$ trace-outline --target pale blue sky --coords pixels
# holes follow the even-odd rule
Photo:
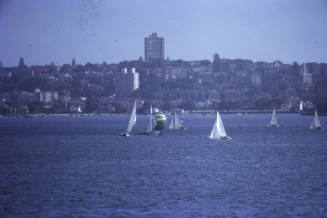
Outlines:
[[[92,0],[0,0],[0,59],[5,66],[13,66],[17,65],[19,57],[24,57],[26,65],[47,64],[52,61],[57,64],[70,63],[74,56],[77,63],[100,63],[104,61],[111,63],[126,60],[132,60],[144,55],[144,37],[154,32],[165,38],[165,56],[171,59],[197,60],[204,59],[212,59],[213,53],[218,52],[222,58],[238,58],[268,61],[280,60],[286,63],[315,61],[320,62],[327,62],[327,0],[321,0]]]

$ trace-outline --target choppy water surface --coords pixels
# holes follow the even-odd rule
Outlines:
[[[128,116],[114,116],[82,117],[77,118],[69,117],[25,119],[4,118],[0,119],[0,217],[16,216],[27,217],[66,216],[181,217],[231,216],[242,217],[272,217],[291,216],[322,217],[327,215],[327,130],[311,131],[308,128],[312,118],[308,116],[292,115],[279,115],[280,128],[266,128],[271,115],[222,115],[226,130],[233,140],[229,141],[215,141],[208,138],[216,116],[192,115],[181,116],[187,129],[183,131],[165,131],[162,136],[132,136],[128,138],[119,136],[125,127]],[[133,130],[135,132],[145,130],[146,116],[138,116],[137,124]],[[326,117],[321,117],[322,124],[326,127]]]

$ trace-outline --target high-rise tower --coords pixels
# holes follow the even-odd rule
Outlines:
[[[158,37],[156,33],[152,33],[148,38],[147,36],[144,40],[145,54],[145,61],[148,62],[152,60],[164,60],[164,38],[162,37]]]

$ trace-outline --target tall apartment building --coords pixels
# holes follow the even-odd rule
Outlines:
[[[145,61],[148,62],[155,59],[158,60],[164,60],[164,38],[160,37],[158,37],[156,33],[152,33],[148,38],[147,36],[144,40],[145,54]]]
[[[114,75],[114,80],[116,97],[118,98],[122,98],[131,97],[135,90],[137,90],[139,87],[139,72],[138,74],[135,70],[135,68],[131,68],[129,72],[128,73],[127,68],[123,68],[121,72]]]

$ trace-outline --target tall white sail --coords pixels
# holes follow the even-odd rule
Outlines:
[[[299,109],[301,111],[303,111],[303,103],[301,99]]]
[[[319,118],[317,110],[315,110],[315,114],[312,122],[310,126],[310,129],[319,129],[321,128],[321,124]]]
[[[136,122],[136,106],[137,100],[135,100],[133,108],[131,114],[128,124],[128,126],[126,132],[129,133],[130,133],[132,129]]]
[[[183,129],[183,126],[176,113],[175,111],[174,115],[171,120],[169,127],[169,129]]]
[[[274,107],[273,111],[272,116],[270,123],[270,126],[278,126],[277,118],[276,114],[276,110]]]
[[[211,139],[219,139],[228,138],[228,137],[225,130],[222,120],[221,120],[219,112],[217,110],[217,115],[216,120],[215,122],[212,130],[210,136]]]
[[[169,129],[174,129],[175,127],[175,114],[171,119],[170,126],[169,124]]]
[[[147,128],[146,131],[147,132],[151,132],[153,128],[153,120],[152,111],[152,107],[150,104],[150,115]]]

